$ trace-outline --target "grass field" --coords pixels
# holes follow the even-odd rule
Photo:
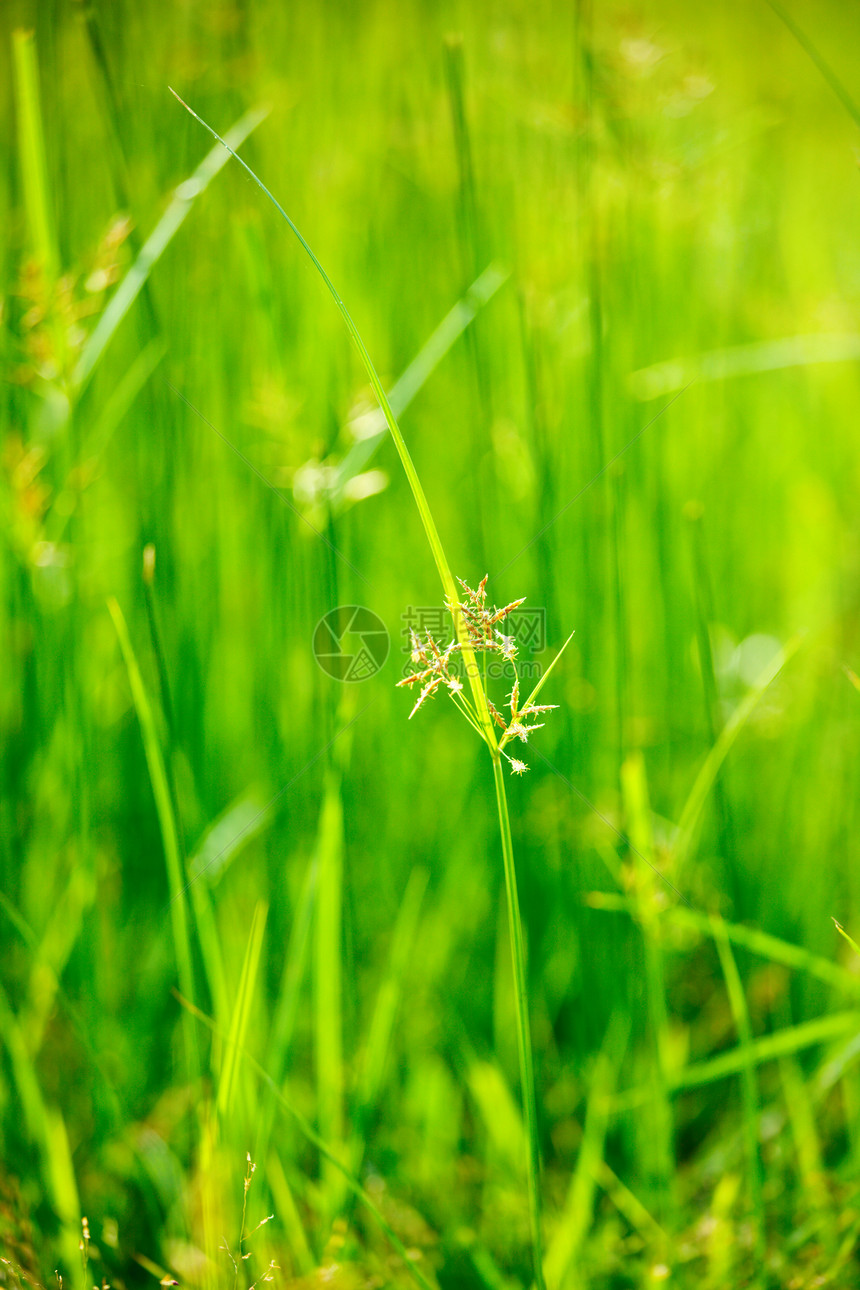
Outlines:
[[[0,1250],[0,1282],[85,1287],[279,1285],[487,1290],[860,1285],[860,885],[858,743],[860,712],[860,281],[856,8],[836,0],[694,6],[672,0],[400,3],[7,1],[0,10],[2,369],[0,389]],[[415,498],[357,350],[318,272],[262,190],[179,103],[168,86],[238,150],[305,235],[353,317],[396,413],[452,571],[501,607],[524,596],[519,666],[536,679],[575,632],[540,694],[555,709],[521,754],[529,773],[505,777],[519,895],[537,1114],[531,1134],[515,932],[491,761],[444,692],[410,715],[408,625],[442,624],[443,590]],[[313,656],[316,624],[337,606],[366,606],[385,626],[391,647],[362,680],[337,680]],[[486,686],[501,707],[511,670]]]

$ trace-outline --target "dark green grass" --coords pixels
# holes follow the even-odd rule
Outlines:
[[[549,1270],[572,1258],[571,1285],[649,1286],[665,1264],[675,1285],[855,1284],[860,1095],[856,1066],[856,957],[830,919],[860,940],[857,795],[858,661],[856,361],[806,362],[802,344],[763,354],[760,343],[825,333],[836,357],[858,329],[856,125],[833,88],[857,81],[851,11],[833,2],[786,9],[816,57],[767,4],[696,11],[667,1],[624,8],[483,6],[282,6],[260,1],[223,7],[8,5],[2,15],[3,384],[0,388],[0,1237],[16,1262],[75,1279],[80,1212],[93,1232],[92,1279],[138,1285],[151,1278],[134,1254],[190,1283],[233,1274],[195,1271],[193,1249],[238,1242],[246,1151],[260,1152],[247,1203],[254,1277],[275,1257],[283,1279],[326,1262],[407,1285],[402,1257],[245,1059],[231,1059],[230,1033],[351,1167],[384,1222],[440,1286],[529,1284],[528,1214],[501,857],[482,749],[440,703],[408,725],[399,679],[402,608],[439,603],[435,570],[390,441],[365,467],[387,472],[388,487],[356,505],[292,489],[301,465],[346,455],[349,420],[371,401],[365,375],[315,276],[246,176],[229,164],[199,193],[79,391],[80,346],[56,274],[78,275],[72,298],[95,306],[78,324],[91,335],[115,289],[85,290],[96,260],[123,277],[210,145],[166,91],[170,83],[222,132],[258,105],[271,107],[242,150],[310,240],[350,307],[388,390],[491,260],[511,273],[401,411],[397,410],[454,571],[546,609],[549,643],[577,632],[553,680],[560,705],[510,802],[528,950]],[[317,670],[309,640],[323,612],[366,603],[389,624],[393,649],[381,674],[352,688]],[[804,632],[803,644],[755,704],[744,705],[774,651]],[[40,84],[13,62],[12,29],[33,28]],[[120,210],[135,229],[115,250],[103,238]],[[175,988],[215,1021],[214,1033],[178,1005]],[[128,628],[125,658],[107,604],[113,596]],[[176,906],[177,868],[189,878],[216,857]],[[140,576],[145,544],[157,551],[152,587]],[[684,809],[697,782],[706,788],[697,817]],[[678,358],[678,372],[632,376]]]

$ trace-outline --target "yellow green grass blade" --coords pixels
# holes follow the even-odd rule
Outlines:
[[[51,988],[53,995],[59,1002],[86,1052],[94,1070],[98,1071],[113,1120],[118,1123],[120,1113],[116,1090],[105,1070],[103,1062],[79,1012],[65,991],[54,966],[46,956],[46,947],[20,912],[4,893],[0,890],[0,907],[32,954],[42,973],[52,978]]]
[[[203,964],[217,1021],[225,1027],[229,1024],[230,1011],[224,963],[212,894],[210,888],[223,874],[227,867],[267,824],[269,814],[250,796],[242,796],[231,804],[207,829],[187,863],[187,888],[192,904]]]
[[[367,1209],[422,1290],[436,1290],[418,1266],[415,1257],[407,1249],[359,1181],[303,1115],[287,1098],[262,1065],[245,1048],[238,1050],[238,1054],[255,1072],[271,1091],[277,1103],[293,1121],[303,1135],[316,1149],[343,1177],[346,1185]],[[223,1039],[227,1039],[212,1020],[187,1000],[178,995],[179,1001],[189,1014],[197,1018],[211,1031]]]
[[[306,1275],[312,1273],[315,1263],[304,1229],[297,1205],[285,1173],[279,1153],[273,1148],[266,1157],[266,1177],[275,1205],[279,1220],[285,1231],[289,1245],[296,1262],[299,1272]]]
[[[764,1255],[766,1240],[761,1157],[759,1149],[759,1123],[760,1113],[758,1089],[753,1058],[753,1036],[746,996],[724,922],[717,914],[711,920],[713,935],[719,956],[731,1009],[744,1062],[741,1073],[741,1083],[744,1129],[748,1162],[750,1196],[755,1227],[755,1247],[759,1267]]]
[[[48,191],[47,172],[35,39],[32,32],[19,29],[12,34],[19,158],[29,234],[33,253],[51,282],[58,274],[58,259]]]
[[[670,1075],[669,1089],[674,1093],[706,1086],[740,1073],[750,1065],[754,1067],[830,1042],[860,1027],[860,1012],[853,1010],[834,1013],[754,1039],[748,1047],[737,1047],[708,1060],[691,1064]],[[649,1088],[639,1087],[619,1093],[614,1101],[614,1110],[618,1112],[631,1110],[646,1103],[652,1094]]]
[[[515,1176],[520,1173],[527,1155],[527,1147],[522,1115],[516,1100],[503,1074],[495,1062],[481,1060],[473,1056],[469,1063],[467,1074],[468,1088],[486,1129],[493,1159],[502,1163]]]
[[[222,147],[215,146],[207,155],[190,177],[175,189],[171,202],[108,303],[91,335],[87,339],[74,372],[73,383],[78,395],[83,390],[117,329],[134,303],[157,262],[189,214],[195,201],[228,161]],[[256,109],[244,115],[227,134],[231,147],[238,147],[265,118],[268,112]]]
[[[645,973],[645,990],[653,1050],[652,1077],[653,1091],[651,1148],[653,1152],[653,1174],[661,1199],[661,1219],[666,1223],[674,1206],[673,1182],[676,1169],[674,1142],[674,1117],[668,1093],[668,1074],[670,1066],[670,1037],[666,990],[662,930],[654,916],[653,888],[656,880],[652,820],[644,758],[641,753],[634,753],[621,766],[621,783],[626,822],[632,843],[631,860],[636,881],[635,916],[642,931]]]
[[[741,731],[766,691],[800,646],[803,638],[798,635],[779,651],[763,670],[753,686],[731,715],[706,758],[695,780],[679,820],[677,840],[675,844],[676,863],[680,869],[690,852],[698,822],[706,800],[722,765]]]
[[[78,1251],[80,1236],[81,1213],[75,1176],[65,1125],[59,1110],[46,1104],[35,1068],[19,1023],[5,992],[0,985],[0,1038],[8,1055],[24,1121],[30,1139],[38,1148],[41,1156],[43,1182],[52,1206],[62,1225],[60,1248],[66,1263],[65,1272],[82,1289],[84,1282]]]
[[[454,344],[509,278],[508,271],[492,263],[476,279],[465,294],[450,310],[388,392],[389,405],[398,419],[408,407]],[[378,407],[354,419],[349,426],[356,438],[337,470],[331,490],[335,501],[339,498],[346,483],[363,469],[389,433],[384,413]]]
[[[266,1067],[277,1085],[283,1078],[292,1041],[298,1012],[301,991],[310,955],[311,936],[314,920],[319,862],[316,853],[309,862],[291,928],[278,995],[273,1014],[267,1053]],[[268,1092],[259,1124],[254,1159],[265,1160],[269,1154],[269,1143],[275,1112],[275,1099]]]
[[[92,905],[96,894],[96,882],[92,872],[83,868],[76,868],[72,872],[64,890],[57,899],[36,951],[30,973],[27,1004],[21,1023],[28,1050],[34,1058],[41,1048],[48,1019],[54,1007],[60,979],[82,930],[85,914]]]
[[[846,941],[857,954],[860,955],[860,947],[854,939],[849,934],[838,920],[831,918],[837,931]]]
[[[351,1167],[355,1173],[359,1173],[364,1150],[364,1140],[370,1116],[377,1105],[382,1089],[396,1020],[402,996],[404,976],[412,953],[422,904],[429,876],[428,870],[418,867],[412,870],[399,910],[393,933],[388,966],[376,999],[359,1074],[355,1118],[356,1126],[352,1139],[349,1156]]]
[[[216,1112],[219,1122],[223,1125],[229,1115],[234,1095],[239,1056],[244,1047],[252,999],[258,971],[263,938],[269,905],[263,901],[257,901],[253,914],[226,1046],[216,1102]]]
[[[592,1219],[595,1193],[610,1116],[611,1102],[627,1038],[628,1024],[622,1021],[619,1014],[612,1022],[589,1078],[589,1092],[582,1138],[576,1164],[555,1233],[548,1247],[544,1267],[546,1283],[550,1290],[559,1290],[568,1285],[584,1284],[577,1274],[576,1263]]]
[[[192,955],[178,833],[166,771],[153,711],[142,677],[125,618],[117,601],[112,596],[107,602],[123,655],[134,705],[140,726],[146,760],[161,833],[168,879],[169,909],[180,989],[190,1000],[194,997]],[[199,1059],[195,1031],[186,1018],[185,1030],[187,1059],[191,1078],[196,1078],[199,1072]]]
[[[860,354],[860,333],[850,332],[800,335],[755,342],[663,361],[630,374],[630,384],[634,395],[643,401],[659,398],[683,389],[693,382],[714,382],[767,372],[778,371],[817,364],[856,362]]]
[[[536,701],[544,685],[572,639],[575,633],[571,633],[559,650],[549,665],[542,674],[538,682],[526,700],[520,704],[520,711],[526,711],[530,705]],[[510,736],[507,731],[502,737],[499,745],[502,749],[507,743]]]
[[[327,775],[317,841],[318,895],[315,908],[314,969],[314,1016],[317,1116],[321,1135],[337,1153],[342,1150],[345,1136],[342,989],[343,818],[339,779],[333,771]],[[322,1172],[328,1206],[333,1214],[343,1198],[340,1174],[327,1165]]]
[[[803,971],[841,990],[856,994],[860,991],[860,978],[842,966],[798,946],[753,927],[722,921],[721,928],[732,944],[741,946],[762,957],[796,970]],[[672,906],[659,911],[659,916],[675,924],[713,937],[713,923],[709,916],[684,907]],[[637,907],[629,898],[612,893],[592,892],[584,898],[590,908],[613,912],[636,913]]]
[[[102,457],[114,433],[166,352],[166,343],[158,336],[148,343],[136,357],[103,404],[86,436],[78,457],[77,468],[72,474],[80,476],[83,467],[90,467]],[[46,534],[52,542],[60,541],[77,504],[79,491],[68,484],[57,496],[51,508],[46,525]]]

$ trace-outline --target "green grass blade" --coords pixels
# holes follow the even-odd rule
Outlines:
[[[279,1154],[273,1149],[266,1157],[266,1177],[280,1222],[284,1228],[290,1248],[294,1257],[300,1273],[307,1275],[313,1273],[315,1262],[304,1229],[300,1215]]]
[[[279,1106],[288,1114],[304,1136],[316,1149],[343,1177],[346,1185],[367,1209],[402,1260],[422,1290],[437,1290],[418,1267],[415,1259],[402,1242],[359,1181],[302,1114],[286,1097],[263,1066],[246,1049],[240,1049],[239,1054],[269,1088]],[[214,1033],[226,1038],[213,1021],[187,1000],[178,995],[182,1007]]]
[[[244,1046],[254,988],[256,981],[269,905],[259,900],[255,906],[231,1021],[216,1102],[216,1113],[219,1121],[223,1126],[229,1115],[233,1099],[239,1056]]]
[[[214,1012],[219,1024],[227,1026],[230,1014],[224,962],[211,894],[204,883],[189,878],[188,887],[202,960]]]
[[[706,758],[696,778],[680,817],[675,852],[676,862],[679,872],[690,851],[697,824],[709,792],[725,759],[755,708],[773,681],[786,665],[802,643],[802,636],[795,636],[774,657],[763,670],[756,682],[731,715]]]
[[[333,772],[327,778],[320,819],[317,845],[318,893],[315,910],[314,973],[314,1023],[317,1102],[317,1115],[321,1136],[338,1152],[342,1150],[345,1136],[342,989],[343,816],[339,782]],[[340,1176],[329,1168],[324,1168],[324,1183],[330,1209],[335,1212],[342,1198]]]
[[[18,132],[18,146],[26,211],[32,250],[50,282],[56,278],[58,271],[58,258],[48,191],[47,170],[35,39],[32,32],[19,29],[12,32],[15,92]]]
[[[503,1162],[515,1178],[520,1175],[528,1155],[527,1139],[520,1108],[499,1066],[493,1061],[480,1060],[472,1054],[467,1071],[468,1088],[486,1129],[492,1157]]]
[[[156,807],[166,864],[170,900],[169,909],[180,988],[188,999],[194,998],[192,955],[178,832],[168,780],[152,707],[144,684],[123,613],[117,601],[112,597],[106,602],[116,631],[127,672],[133,701],[141,731],[148,770]],[[199,1058],[194,1028],[186,1023],[185,1030],[189,1074],[193,1080],[199,1073]]]
[[[675,1093],[706,1086],[741,1073],[750,1065],[755,1067],[831,1041],[860,1028],[860,1012],[853,1010],[834,1013],[754,1039],[748,1048],[736,1047],[707,1060],[691,1064],[672,1074],[669,1088]],[[613,1102],[615,1112],[632,1110],[646,1103],[652,1094],[650,1088],[644,1086],[619,1093]]]
[[[104,403],[87,435],[78,458],[77,474],[86,463],[89,468],[102,457],[114,433],[166,352],[166,343],[160,338],[155,338],[139,353]],[[49,539],[54,542],[60,541],[77,504],[79,492],[67,484],[52,506],[46,528]]]
[[[381,408],[399,456],[418,510],[445,595],[454,612],[454,622],[466,671],[472,690],[482,729],[491,749],[496,747],[495,733],[480,678],[480,671],[461,615],[456,611],[460,604],[456,583],[452,574],[425,494],[407,446],[379,376],[361,336],[347,308],[321,263],[296,225],[275,197],[227,140],[223,138],[171,89],[180,103],[235,159],[276,208],[302,246],[324,283],[341,315],[360,356],[372,388]]]
[[[762,957],[796,970],[807,972],[830,985],[853,994],[860,992],[860,979],[852,972],[838,964],[814,954],[804,948],[785,941],[759,929],[724,921],[720,925],[731,943],[748,949]],[[672,906],[662,910],[659,915],[677,924],[713,936],[713,925],[709,916],[684,907]],[[637,906],[627,898],[614,893],[592,892],[585,898],[589,907],[610,912],[625,912],[632,915],[637,911]]]
[[[536,700],[554,668],[559,661],[573,637],[574,631],[560,648],[550,664],[542,674],[538,682],[526,700],[520,704],[520,711],[525,711]],[[499,746],[503,748],[508,741],[509,736],[507,732],[501,739]]]
[[[296,910],[293,919],[278,992],[273,1014],[267,1051],[266,1066],[276,1084],[280,1085],[283,1080],[297,1019],[301,992],[308,965],[317,893],[318,857],[315,853],[308,864]],[[264,1160],[269,1157],[269,1146],[276,1108],[274,1096],[268,1092],[259,1122],[254,1154],[255,1159]]]
[[[388,967],[376,999],[358,1082],[358,1103],[360,1115],[366,1116],[375,1106],[381,1091],[393,1032],[402,994],[404,976],[413,950],[416,930],[429,875],[426,869],[417,867],[412,870],[398,914],[393,933]]]
[[[293,922],[276,1005],[273,1017],[267,1066],[274,1078],[279,1081],[284,1070],[296,1023],[301,988],[307,965],[317,890],[319,862],[315,854],[308,865],[299,902]]]
[[[270,816],[253,797],[245,795],[235,801],[209,826],[187,864],[187,890],[190,894],[202,957],[216,1018],[221,1025],[228,1026],[230,1014],[223,957],[210,886],[220,880],[228,866],[255,837],[267,826]]]
[[[584,1241],[593,1215],[595,1187],[599,1176],[610,1115],[610,1100],[614,1091],[630,1025],[617,1014],[610,1027],[589,1078],[589,1092],[581,1144],[562,1213],[553,1239],[548,1248],[544,1268],[547,1286],[552,1290],[557,1290],[564,1285],[575,1264]]]
[[[670,1059],[670,1032],[666,993],[666,978],[662,931],[654,916],[653,887],[656,877],[655,871],[652,820],[644,758],[639,752],[627,758],[621,768],[622,796],[629,835],[633,844],[631,860],[635,876],[636,918],[640,926],[643,940],[645,991],[653,1051],[652,1080],[653,1091],[651,1149],[653,1153],[653,1175],[661,1200],[661,1220],[667,1224],[675,1205],[674,1182],[676,1170],[674,1117],[668,1090]]]
[[[770,6],[792,34],[815,65],[833,92],[842,104],[856,126],[860,126],[860,110],[835,72],[803,30],[796,24],[782,5],[775,0],[767,0]]]
[[[633,394],[642,401],[659,398],[683,389],[693,382],[713,382],[819,364],[854,362],[860,357],[860,333],[822,333],[786,337],[704,352],[690,357],[666,360],[634,372],[629,378]]]
[[[49,1017],[54,1008],[59,981],[81,933],[85,915],[94,903],[97,888],[95,878],[89,869],[77,868],[72,871],[65,889],[57,899],[42,936],[30,972],[27,1006],[21,1024],[28,1050],[34,1057],[40,1051]],[[46,963],[51,970],[45,973]]]
[[[495,264],[490,264],[443,319],[389,391],[388,400],[394,416],[399,418],[408,407],[457,340],[468,328],[480,311],[509,279],[509,272]],[[331,488],[335,501],[339,498],[346,483],[364,468],[389,433],[387,423],[380,407],[355,418],[350,425],[356,440],[339,466]]]
[[[755,1228],[757,1262],[761,1266],[766,1246],[765,1215],[763,1199],[762,1165],[759,1147],[759,1120],[760,1114],[758,1090],[752,1053],[753,1037],[746,997],[724,922],[716,914],[711,920],[714,940],[718,951],[732,1013],[744,1062],[741,1074],[742,1105],[748,1162],[750,1194]]]
[[[848,933],[839,921],[831,916],[832,920],[837,931],[846,941],[857,954],[860,955],[860,947],[857,943]]]
[[[115,332],[138,296],[155,265],[189,214],[195,201],[224,166],[227,160],[221,147],[214,147],[207,155],[190,177],[176,188],[171,202],[113,295],[85,344],[74,372],[73,383],[78,395],[82,392]],[[238,147],[265,118],[268,112],[256,110],[244,115],[226,135],[233,147]]]
[[[524,937],[518,895],[514,856],[502,763],[498,756],[493,756],[493,769],[502,844],[515,996],[518,1048],[527,1139],[527,1183],[535,1281],[539,1290],[543,1290],[542,1210],[540,1188],[540,1158],[534,1066],[529,1016]]]
[[[23,1033],[5,992],[0,985],[0,1038],[8,1055],[24,1121],[31,1141],[38,1147],[42,1161],[42,1177],[51,1204],[62,1224],[60,1247],[66,1262],[66,1273],[72,1277],[75,1285],[82,1288],[84,1280],[78,1252],[81,1214],[73,1165],[64,1123],[58,1109],[46,1105],[35,1067],[28,1052]]]

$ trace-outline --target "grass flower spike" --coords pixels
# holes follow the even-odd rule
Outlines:
[[[505,752],[505,745],[514,737],[526,744],[532,733],[543,727],[544,722],[528,723],[531,718],[554,710],[558,704],[536,704],[534,700],[543,683],[543,678],[527,700],[520,707],[520,681],[516,664],[518,649],[515,634],[503,634],[496,625],[506,621],[514,610],[524,603],[524,596],[502,608],[487,606],[487,574],[475,590],[461,578],[456,579],[465,591],[465,603],[447,604],[456,626],[458,616],[474,652],[484,656],[484,689],[487,683],[486,654],[496,653],[511,666],[514,676],[512,688],[507,700],[511,718],[506,720],[486,693],[487,710],[503,732],[495,748],[509,761],[513,774],[521,775],[528,770],[528,765]],[[424,642],[411,631],[411,660],[414,670],[396,684],[400,687],[422,686],[409,716],[409,720],[439,688],[445,688],[462,713],[483,740],[488,743],[471,700],[465,695],[462,682],[453,670],[462,640],[455,638],[443,649],[427,631]]]

